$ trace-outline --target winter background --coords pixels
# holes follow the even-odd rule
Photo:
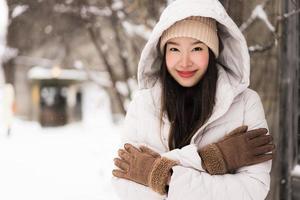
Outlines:
[[[70,124],[60,128],[42,128],[38,123],[25,121],[15,118],[12,124],[10,137],[2,136],[0,140],[0,199],[7,200],[17,200],[21,199],[40,200],[103,200],[112,200],[119,199],[115,196],[110,184],[111,172],[113,165],[112,161],[119,144],[120,127],[114,124],[109,120],[110,112],[106,109],[109,105],[105,104],[98,106],[96,101],[100,99],[108,103],[108,97],[103,93],[92,93],[88,96],[95,101],[88,100],[84,107],[84,113],[90,113],[90,116],[85,115],[85,120],[80,123]]]
[[[0,127],[0,199],[3,200],[42,200],[101,200],[108,199],[113,200],[117,199],[110,184],[111,172],[113,168],[112,160],[119,145],[120,131],[120,126],[112,122],[109,99],[108,95],[95,84],[84,85],[84,91],[82,109],[83,117],[81,122],[69,124],[62,127],[52,128],[44,128],[37,122],[24,120],[15,115],[10,124],[10,133],[8,137],[3,122],[6,120],[5,109],[0,107],[1,120]],[[5,39],[8,22],[7,16],[8,10],[4,0],[0,0],[0,66],[6,43]],[[4,83],[4,74],[1,66],[0,69],[0,88]],[[24,10],[24,6],[15,8],[15,15],[21,14]],[[0,103],[3,103],[5,96],[0,92]]]
[[[172,0],[140,1],[142,0],[107,0],[103,1],[85,0],[0,0],[0,200],[105,200],[118,200],[110,183],[113,160],[120,145],[124,115],[129,102],[137,88],[136,73],[140,53],[162,11]],[[284,42],[282,35],[282,23],[289,19],[293,20],[300,12],[299,4],[294,0],[283,1],[291,6],[284,11],[282,0],[264,0],[242,1],[220,0],[223,4],[246,38],[251,56],[251,87],[259,93],[263,102],[270,130],[277,142],[281,136],[279,130],[279,75],[281,64],[279,58],[282,53],[280,47]],[[47,80],[52,76],[60,82],[59,78],[70,80],[85,80],[80,86],[82,97],[80,108],[82,115],[80,119],[55,127],[43,127],[37,117],[38,113],[33,105],[36,96],[31,95],[35,88],[31,86],[32,80]],[[282,162],[276,158],[273,164],[271,191],[267,200],[279,199],[279,191],[285,181],[281,179]],[[300,166],[291,167],[291,174],[300,177]],[[72,86],[68,94],[72,94],[67,104],[75,105]],[[53,103],[53,99],[45,93],[43,98],[49,103]],[[296,161],[300,164],[300,152]],[[266,85],[264,80],[269,80]],[[6,83],[11,83],[8,88]]]

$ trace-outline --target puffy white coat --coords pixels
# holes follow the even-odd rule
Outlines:
[[[119,197],[124,200],[160,200],[164,199],[173,200],[253,200],[263,200],[269,192],[271,161],[241,168],[235,174],[217,175],[213,176],[205,172],[201,166],[201,160],[196,150],[206,145],[217,141],[236,127],[243,125],[248,125],[248,130],[262,127],[267,128],[264,111],[260,98],[256,92],[248,88],[249,84],[250,61],[246,42],[244,37],[218,0],[177,0],[165,9],[142,53],[138,68],[138,75],[139,89],[129,106],[124,124],[124,132],[122,132],[122,143],[128,142],[137,145],[144,144],[157,151],[163,156],[180,161],[180,165],[173,167],[173,174],[171,178],[168,195],[159,195],[149,188],[124,179],[112,177],[112,182]],[[160,110],[160,85],[157,75],[161,62],[161,58],[158,54],[156,46],[163,31],[176,22],[190,16],[203,16],[215,18],[218,22],[218,31],[224,47],[217,61],[226,67],[218,66],[218,76],[216,102],[213,113],[209,119],[197,132],[192,139],[190,144],[181,149],[169,150],[167,141],[170,125],[168,119],[164,115],[162,128],[160,128],[159,118]]]

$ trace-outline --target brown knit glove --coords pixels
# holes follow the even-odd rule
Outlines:
[[[147,186],[151,188],[155,191],[161,194],[165,194],[167,185],[171,174],[171,168],[178,163],[177,162],[160,156],[159,154],[144,146],[140,147],[139,149],[130,144],[125,144],[123,149],[119,149],[118,154],[120,158],[115,158],[114,161],[115,165],[119,168],[112,171],[113,175],[117,177],[122,178],[133,181],[140,184]]]
[[[268,130],[264,128],[254,129],[256,130],[247,131],[248,126],[242,126],[235,129],[218,142],[206,146],[198,151],[203,163],[203,168],[213,175],[219,174],[234,173],[234,171],[241,167],[260,163],[272,159],[273,155],[272,153],[266,154],[267,153],[274,150],[275,145],[269,143],[273,140],[271,135],[266,135]]]

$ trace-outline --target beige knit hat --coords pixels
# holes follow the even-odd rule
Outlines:
[[[204,43],[210,48],[217,58],[219,54],[219,41],[217,33],[217,27],[216,22],[214,19],[206,17],[196,16],[192,16],[177,22],[170,27],[166,30],[163,33],[160,40],[160,51],[162,52],[164,51],[164,47],[168,40],[178,37],[190,37],[198,40]]]

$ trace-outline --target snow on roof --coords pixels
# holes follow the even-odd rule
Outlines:
[[[29,79],[37,80],[54,79],[67,80],[71,80],[84,81],[88,79],[88,77],[85,71],[81,71],[73,69],[62,69],[57,67],[49,68],[39,66],[35,66],[29,70],[28,74],[27,74]]]

